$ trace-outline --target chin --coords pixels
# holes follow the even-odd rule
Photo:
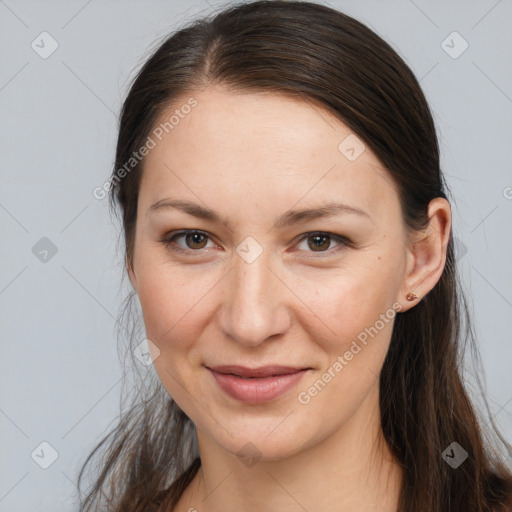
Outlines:
[[[286,418],[287,414],[281,415],[274,415],[258,418],[247,416],[242,420],[233,417],[225,416],[222,424],[226,430],[216,425],[214,431],[207,432],[207,436],[212,439],[226,451],[240,458],[243,463],[248,467],[255,461],[271,461],[282,460],[295,455],[314,443],[314,428],[298,422],[293,412]],[[202,434],[198,431],[198,437]],[[250,461],[246,465],[245,460]]]

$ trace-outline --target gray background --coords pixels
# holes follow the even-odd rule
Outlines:
[[[117,416],[122,372],[116,350],[115,319],[127,288],[121,281],[122,260],[116,226],[109,217],[106,200],[96,200],[91,191],[108,180],[114,156],[117,116],[130,79],[156,40],[200,13],[207,14],[225,4],[198,1],[46,1],[0,0],[0,36],[2,63],[0,68],[1,146],[0,232],[0,311],[1,319],[0,386],[0,511],[73,511],[75,478],[81,462]],[[417,75],[433,109],[440,136],[443,168],[455,197],[454,224],[465,287],[471,295],[492,410],[508,439],[512,440],[512,269],[512,169],[512,0],[449,1],[403,0],[386,1],[334,0],[328,4],[362,20],[393,45]],[[45,30],[58,44],[57,50],[45,60],[31,46],[33,41],[48,51],[51,40],[38,37]],[[46,470],[39,465],[51,463],[52,450],[41,442],[48,442],[59,456]],[[48,241],[39,241],[46,236],[58,251],[53,256]],[[465,39],[469,46],[461,55]]]

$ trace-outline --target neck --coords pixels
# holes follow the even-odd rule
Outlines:
[[[323,512],[327,510],[349,510],[353,512],[396,512],[402,480],[402,469],[393,459],[381,430],[377,391],[371,391],[362,407],[339,430],[312,446],[284,459],[274,460],[261,460],[251,467],[246,467],[236,455],[227,452],[202,431],[197,429],[199,448],[201,459],[201,468],[178,502],[175,512],[223,512],[227,510],[243,510],[249,512],[265,510]]]

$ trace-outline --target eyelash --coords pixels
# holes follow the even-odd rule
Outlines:
[[[173,243],[176,239],[189,234],[199,234],[211,240],[211,237],[206,233],[199,230],[182,230],[177,232],[171,232],[159,240],[165,247],[181,254],[191,255],[191,253],[200,253],[203,249],[191,249],[187,250]],[[298,243],[315,236],[331,238],[340,244],[337,248],[320,251],[306,251],[315,254],[319,253],[331,255],[340,251],[348,247],[353,247],[353,243],[348,238],[328,232],[316,231],[306,233],[299,239]],[[318,256],[307,256],[315,258],[324,256]]]

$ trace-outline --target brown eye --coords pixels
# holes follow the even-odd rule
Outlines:
[[[205,245],[207,240],[206,236],[200,233],[195,232],[185,234],[185,239],[187,247],[193,249],[202,249]]]
[[[198,255],[202,253],[201,249],[204,249],[210,238],[207,234],[199,231],[191,230],[183,230],[178,232],[170,233],[163,238],[159,240],[165,247],[179,253],[187,253],[191,255]],[[185,245],[181,244],[176,241],[179,239],[184,239]]]
[[[318,257],[323,256],[331,256],[338,252],[350,247],[353,247],[353,243],[346,237],[332,233],[324,232],[311,232],[303,235],[299,241],[299,249],[307,254],[310,253],[309,257],[311,257],[311,253],[317,253]],[[301,245],[305,245],[307,247],[300,247]]]
[[[313,235],[308,237],[308,247],[315,251],[319,250],[321,251],[326,250],[329,248],[331,240],[330,241],[330,236],[326,235]],[[309,241],[313,242],[311,243]]]

